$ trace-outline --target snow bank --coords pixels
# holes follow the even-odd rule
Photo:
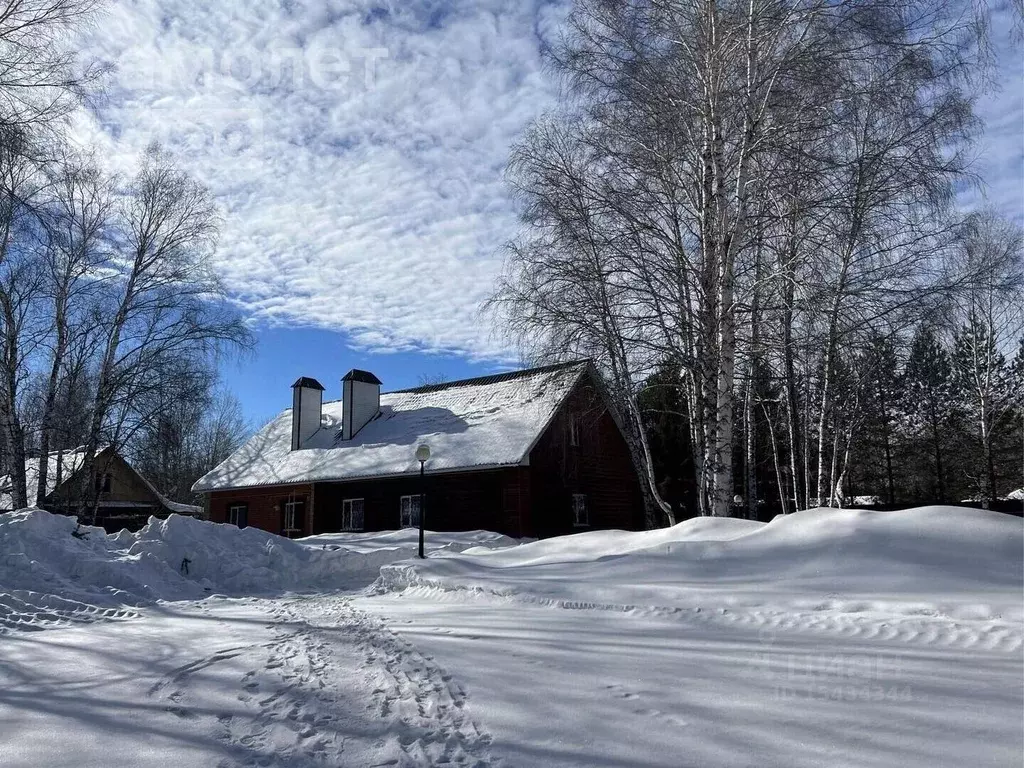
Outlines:
[[[253,528],[240,529],[173,514],[165,520],[152,518],[140,532],[108,535],[100,528],[77,526],[75,519],[29,508],[0,516],[0,627],[42,625],[61,617],[78,620],[109,617],[111,609],[120,606],[142,606],[161,600],[199,599],[213,594],[248,595],[319,590],[326,591],[363,586],[373,581],[381,566],[416,554],[415,532],[406,531],[380,534],[344,534],[293,541]],[[515,540],[479,531],[459,534],[429,534],[428,541],[431,550],[452,551],[480,546],[509,546]]]
[[[333,549],[342,548],[351,552],[373,552],[388,549],[414,550],[418,548],[418,529],[408,528],[395,531],[355,533],[339,533],[321,534],[295,540],[303,545]],[[476,531],[439,533],[431,532],[426,533],[426,546],[432,552],[459,552],[479,546],[489,549],[517,546],[522,541],[494,532],[478,530]]]
[[[993,614],[1021,618],[1020,594],[1024,581],[1024,520],[985,510],[950,507],[926,507],[892,512],[860,510],[815,509],[779,517],[767,524],[735,519],[705,518],[687,521],[669,529],[638,533],[608,531],[583,533],[496,551],[469,550],[459,556],[385,566],[375,587],[378,592],[399,591],[412,587],[469,591],[567,604],[601,604],[615,606],[693,607],[696,596],[716,595],[720,605],[765,604],[818,608],[826,601],[844,611],[869,611],[879,607],[904,613],[948,612],[952,615],[982,618]]]

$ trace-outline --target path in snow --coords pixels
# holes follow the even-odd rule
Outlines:
[[[30,633],[8,633],[2,637],[4,652],[0,661],[0,766],[161,766],[172,764],[238,768],[242,766],[489,766],[489,736],[467,715],[465,694],[435,662],[389,631],[379,620],[354,609],[345,597],[216,600],[143,609],[135,620]]]

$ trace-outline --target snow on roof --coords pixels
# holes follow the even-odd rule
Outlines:
[[[46,490],[46,495],[53,493],[57,486],[58,457],[61,464],[60,482],[65,481],[82,466],[85,453],[84,449],[79,448],[61,452],[53,451],[48,456],[48,468]],[[25,465],[26,479],[26,488],[30,502],[34,502],[38,482],[39,466],[39,457],[26,459]],[[0,477],[0,510],[10,510],[14,509],[12,494],[12,480],[10,474]]]
[[[61,452],[55,451],[49,454],[46,495],[48,496],[57,489],[57,463],[60,456],[62,467],[60,482],[65,481],[83,466],[85,453],[84,447]],[[202,507],[172,501],[159,492],[156,487],[132,467],[135,473],[168,511],[184,515],[198,516],[204,512]],[[38,480],[39,458],[28,458],[26,462],[26,488],[30,503],[34,502]],[[12,479],[9,474],[0,477],[0,511],[13,511]],[[144,507],[144,503],[132,501],[123,503],[104,500],[100,506],[111,507],[118,505]],[[103,453],[107,448],[101,447],[97,452],[97,456]]]
[[[341,441],[342,401],[323,403],[322,427],[298,451],[291,451],[291,408],[281,413],[237,451],[193,486],[193,491],[204,492],[234,488],[399,475],[420,470],[413,454],[420,443],[427,443],[433,452],[426,471],[433,473],[521,464],[590,363],[583,361],[381,394],[380,413],[348,441]]]
[[[163,495],[158,493],[158,497],[161,503],[170,511],[181,515],[192,516],[201,516],[205,510],[201,506],[191,505],[173,501]]]

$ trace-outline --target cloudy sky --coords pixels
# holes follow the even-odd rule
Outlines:
[[[339,377],[352,366],[372,368],[390,388],[416,383],[419,374],[474,375],[513,362],[509,352],[478,311],[501,266],[500,246],[515,231],[515,215],[501,183],[509,144],[530,120],[555,104],[554,86],[541,63],[540,48],[556,37],[568,0],[187,0],[115,0],[84,38],[85,53],[116,64],[117,72],[103,97],[75,126],[81,140],[97,144],[112,164],[128,169],[146,144],[157,138],[218,194],[228,214],[217,263],[232,294],[252,319],[261,344],[256,356],[226,367],[225,378],[254,420],[270,415],[288,403],[288,385],[299,375],[317,376],[336,397]],[[986,186],[964,190],[964,206],[989,203],[1020,218],[1024,201],[1022,189],[1022,64],[1020,50],[1010,45],[1008,12],[997,14],[998,90],[981,97],[978,109],[988,128],[975,168]]]

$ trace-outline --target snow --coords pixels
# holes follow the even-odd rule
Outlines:
[[[203,515],[204,511],[203,507],[195,505],[190,505],[173,501],[159,493],[157,494],[161,504],[171,512],[178,514],[198,517]]]
[[[881,496],[873,495],[861,495],[853,497],[852,502],[852,506],[877,506],[882,504]]]
[[[355,600],[355,605],[382,617],[442,665],[454,670],[472,696],[473,712],[493,735],[492,750],[513,765],[601,766],[1002,766],[1020,764],[1024,739],[1024,666],[1022,662],[1022,522],[990,511],[933,507],[899,512],[813,509],[763,524],[729,519],[697,519],[667,530],[642,533],[591,532],[490,553],[471,549],[457,556],[385,566],[372,594]]]
[[[855,510],[812,510],[779,517],[769,524],[729,518],[697,518],[668,529],[645,532],[596,531],[535,542],[502,551],[468,550],[460,557],[384,566],[377,591],[422,587],[464,589],[523,599],[559,602],[598,601],[604,605],[691,609],[705,605],[710,595],[721,605],[841,611],[846,614],[929,614],[951,617],[989,618],[998,614],[1017,623],[1024,619],[1021,601],[1021,520],[973,508],[928,507],[894,512]]]
[[[325,536],[293,541],[253,528],[240,529],[174,514],[165,519],[151,518],[143,530],[107,535],[101,527],[78,526],[74,518],[31,509],[0,515],[0,628],[27,629],[138,613],[124,610],[163,601],[197,600],[212,595],[264,595],[315,590],[335,590],[360,587],[373,580],[382,565],[412,556],[418,544],[413,531],[355,535]],[[515,541],[496,534],[477,532],[427,535],[428,551],[457,551],[481,545],[508,546]]]
[[[521,544],[488,532],[428,535],[429,559],[411,559],[416,531],[316,536],[299,541],[183,518],[155,521],[137,535],[73,537],[67,520],[33,510],[0,517],[0,598],[8,631],[0,630],[0,765],[78,766],[249,765],[543,766],[547,767],[716,766],[1003,766],[1020,764],[1024,741],[1024,557],[1024,522],[985,510],[931,507],[907,511],[813,510],[762,523],[731,519],[696,519],[665,530],[637,533],[597,531]],[[187,577],[178,567],[185,553],[195,561]]]
[[[519,465],[524,460],[566,396],[586,370],[586,362],[536,370],[480,384],[455,382],[426,390],[381,394],[381,414],[362,428],[353,439],[341,442],[342,402],[323,403],[322,426],[298,451],[291,451],[291,409],[285,410],[225,461],[193,485],[196,492],[266,485],[397,475],[420,471],[413,452],[420,443],[429,443],[433,454],[426,471],[433,473],[461,469]]]
[[[55,451],[48,454],[47,496],[56,491],[58,476],[58,457],[61,467],[60,478],[63,483],[81,468],[84,462],[85,452],[83,448],[69,451]],[[185,515],[202,516],[203,507],[176,502],[164,496],[144,477],[136,471],[136,474],[169,512]],[[38,475],[40,458],[26,458],[26,485],[30,499],[34,499],[38,481]],[[10,475],[0,476],[0,510],[6,511],[13,509]],[[133,508],[146,507],[146,504],[135,501],[122,502],[103,500],[100,505],[104,508],[129,507]],[[96,456],[102,455],[106,448],[100,448]]]
[[[45,494],[50,495],[57,487],[58,469],[59,464],[61,481],[65,480],[75,473],[83,464],[85,454],[84,450],[79,450],[51,452],[48,456],[47,489]],[[40,458],[27,458],[25,462],[26,486],[30,498],[34,498],[38,483],[39,466]],[[10,475],[5,475],[0,478],[0,510],[9,510],[13,509],[12,492],[12,481]]]
[[[406,528],[397,531],[319,534],[295,540],[308,547],[325,547],[329,549],[343,549],[347,552],[368,554],[388,550],[400,550],[406,555],[418,548],[418,528]],[[425,544],[430,553],[458,552],[477,547],[494,549],[518,545],[521,541],[499,533],[479,530],[453,533],[425,532]]]

